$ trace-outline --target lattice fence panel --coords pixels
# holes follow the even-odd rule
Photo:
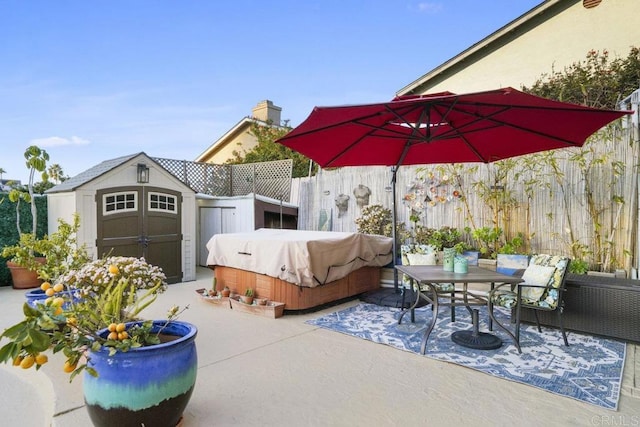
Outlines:
[[[280,200],[289,201],[291,190],[291,180],[293,163],[292,159],[239,165],[218,165],[181,160],[154,158],[156,162],[181,181],[197,192],[215,196],[235,196],[253,193]]]
[[[231,174],[231,167],[228,165],[218,165],[180,160],[157,158],[153,158],[157,162],[169,172],[181,181],[197,192],[217,196],[231,196],[230,178]]]
[[[282,160],[247,164],[233,165],[232,172],[232,191],[233,195],[243,195],[251,192],[269,197],[275,199],[288,201],[290,199],[291,187],[291,181],[293,162],[290,158],[286,160]]]

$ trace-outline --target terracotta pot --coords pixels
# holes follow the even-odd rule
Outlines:
[[[220,292],[222,296],[223,297],[229,297],[230,295],[230,289],[224,289],[218,292]]]
[[[254,297],[252,296],[241,295],[240,297],[243,303],[250,305],[254,302],[253,301]]]
[[[7,261],[6,265],[10,271],[14,289],[29,289],[39,287],[42,282],[42,280],[38,278],[37,273],[20,266],[11,261]],[[46,259],[42,258],[38,258],[38,262],[44,263]]]
[[[195,341],[197,329],[194,325],[180,321],[171,321],[162,332],[167,335],[174,339],[157,345],[133,348],[126,352],[117,352],[110,357],[108,348],[90,354],[90,364],[98,373],[98,377],[94,377],[85,372],[83,380],[83,391],[87,410],[94,425],[98,427],[123,426],[138,426],[174,427],[179,424],[195,385],[197,370],[197,355]],[[164,326],[167,321],[154,321],[154,332]],[[109,332],[105,329],[99,333],[104,336]]]

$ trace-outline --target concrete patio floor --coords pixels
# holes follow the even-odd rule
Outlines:
[[[145,314],[146,318],[163,317],[171,305],[191,305],[179,318],[198,325],[197,349],[199,370],[196,387],[184,414],[183,426],[396,426],[409,425],[454,426],[465,424],[480,426],[551,426],[582,425],[587,426],[640,425],[640,354],[636,345],[629,344],[618,411],[606,410],[524,385],[496,378],[473,370],[307,325],[306,320],[356,304],[357,300],[312,313],[271,319],[233,311],[204,302],[195,293],[195,289],[211,287],[212,271],[199,267],[198,280],[172,285]],[[10,427],[85,427],[91,425],[82,397],[82,378],[76,378],[71,385],[62,370],[63,358],[56,354],[39,372],[0,364],[0,425]],[[21,306],[24,300],[24,291],[1,287],[0,292],[0,329],[4,329],[22,318]]]

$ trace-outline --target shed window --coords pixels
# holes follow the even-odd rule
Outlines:
[[[148,203],[149,210],[158,211],[177,214],[177,198],[174,196],[166,194],[150,192],[149,195],[149,205]]]
[[[129,211],[135,211],[138,209],[137,202],[137,192],[123,192],[121,193],[117,193],[105,194],[103,197],[103,215],[112,214]]]

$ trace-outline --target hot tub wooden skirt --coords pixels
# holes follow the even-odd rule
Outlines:
[[[363,267],[336,281],[315,287],[301,287],[286,281],[266,275],[224,266],[214,266],[213,268],[216,281],[216,289],[221,290],[227,285],[233,293],[242,295],[247,288],[254,288],[258,297],[285,303],[284,310],[303,310],[336,301],[380,288],[381,267]]]

